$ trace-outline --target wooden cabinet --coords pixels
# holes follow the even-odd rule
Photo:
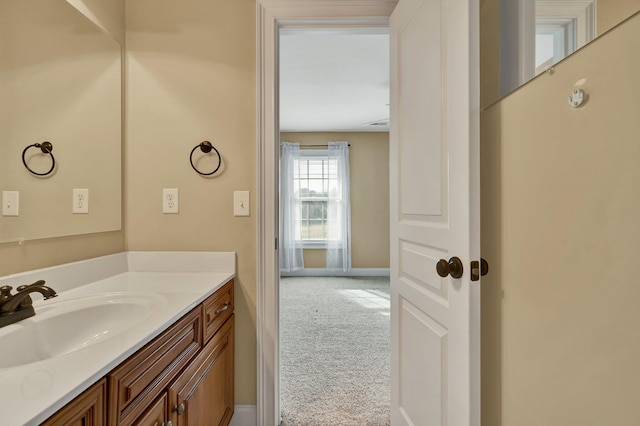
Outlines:
[[[208,426],[227,425],[232,417],[234,408],[234,318],[230,317],[219,330],[191,364],[181,374],[168,389],[169,401],[171,408],[171,419],[174,426],[185,426],[189,425]]]
[[[125,426],[131,425],[147,410],[149,406],[167,386],[170,382],[191,360],[202,346],[202,333],[201,308],[197,307],[151,342],[137,352],[115,369],[107,376],[109,385],[109,413],[111,425]]]
[[[107,396],[106,389],[106,379],[102,379],[88,389],[70,403],[44,422],[42,426],[103,426],[107,424],[106,400]]]
[[[107,376],[45,422],[44,426],[103,426],[183,426],[228,425],[234,412],[234,318],[233,279],[203,302],[110,372]]]

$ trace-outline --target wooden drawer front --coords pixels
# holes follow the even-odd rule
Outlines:
[[[161,397],[152,405],[142,417],[135,421],[134,426],[156,426],[165,425],[168,419],[167,393],[165,391]]]
[[[203,302],[204,334],[204,342],[205,344],[231,315],[234,310],[234,303],[233,280],[231,280]]]
[[[110,373],[108,377],[109,381],[109,409],[111,425],[130,425],[142,412],[160,393],[179,371],[186,365],[202,346],[202,331],[201,312],[200,307],[192,311]]]
[[[102,379],[71,402],[43,423],[42,426],[86,426],[84,425],[99,426],[106,425],[106,399],[107,395],[106,388],[106,380]]]
[[[192,362],[176,379],[168,389],[170,418],[174,426],[189,426],[228,425],[234,412],[234,317],[232,316],[220,329]]]

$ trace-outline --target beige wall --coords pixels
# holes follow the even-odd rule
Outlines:
[[[233,251],[237,253],[236,306],[236,403],[256,403],[256,333],[255,329],[256,245],[255,196],[256,189],[255,114],[255,2],[251,0],[184,0],[180,1],[136,0],[127,2],[127,75],[126,224],[127,249],[135,250]],[[222,171],[212,178],[199,176],[189,165],[189,151],[203,140],[209,140],[219,149],[224,161]],[[251,217],[233,217],[233,190],[251,190]],[[162,214],[162,188],[179,188],[180,214]]]
[[[609,30],[626,18],[639,11],[640,11],[640,0],[597,0],[597,34],[600,35]]]
[[[354,132],[332,133],[314,132],[316,133],[281,133],[281,141],[298,142],[302,144],[325,144],[330,141],[346,141],[350,142],[351,214],[352,242],[352,268],[389,268],[389,132]],[[326,264],[326,251],[317,249],[304,250],[305,268],[324,268]]]
[[[636,425],[638,421],[637,402],[640,398],[640,327],[640,312],[638,308],[640,265],[636,259],[640,250],[640,200],[638,196],[640,145],[640,86],[637,82],[640,66],[640,17],[636,17],[558,65],[553,76],[543,75],[482,113],[482,253],[492,268],[482,282],[482,424],[495,426],[574,425]],[[576,81],[586,79],[582,87],[588,95],[588,102],[580,109],[571,109],[566,100]]]
[[[112,37],[122,45],[125,41],[125,0],[66,0]]]

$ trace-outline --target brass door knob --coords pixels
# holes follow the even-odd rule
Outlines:
[[[448,261],[444,259],[440,259],[436,264],[436,268],[438,275],[444,278],[449,275],[453,278],[461,278],[463,274],[463,265],[461,260],[457,257],[452,257]]]

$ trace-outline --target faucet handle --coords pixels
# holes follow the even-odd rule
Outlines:
[[[11,286],[5,285],[0,287],[0,297],[6,297],[11,296],[11,290],[14,288]]]
[[[17,286],[17,291],[19,292],[27,288],[35,286],[42,286],[46,283],[45,282],[44,280],[39,280],[31,284],[21,285],[18,288]]]

